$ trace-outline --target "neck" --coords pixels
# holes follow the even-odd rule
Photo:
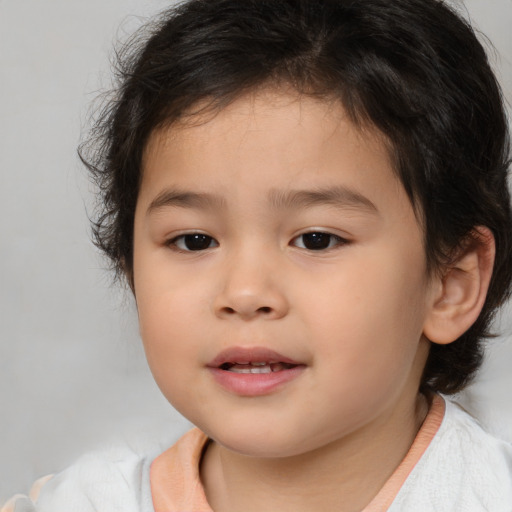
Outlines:
[[[380,418],[362,430],[310,452],[291,457],[270,459],[245,456],[231,451],[215,443],[211,443],[205,453],[201,468],[201,476],[208,501],[215,512],[269,512],[277,510],[288,512],[335,510],[342,512],[359,512],[372,500],[406,455],[428,411],[427,401],[421,394],[399,403],[385,418]]]

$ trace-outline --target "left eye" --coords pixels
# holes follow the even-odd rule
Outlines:
[[[297,236],[292,242],[292,244],[300,248],[315,251],[319,251],[329,249],[346,243],[346,241],[340,237],[329,233],[321,232],[310,232]]]
[[[202,251],[211,248],[216,247],[218,244],[214,238],[210,236],[204,234],[198,233],[192,233],[190,234],[180,235],[169,242],[169,246],[174,246],[178,249],[182,251]]]

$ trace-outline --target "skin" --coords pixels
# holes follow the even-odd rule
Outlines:
[[[281,91],[265,90],[242,97],[213,117],[177,124],[153,134],[146,149],[134,229],[134,285],[142,337],[150,367],[161,390],[172,405],[213,439],[202,461],[201,474],[207,498],[215,511],[325,510],[360,511],[373,498],[407,452],[428,410],[426,399],[417,392],[430,343],[422,333],[432,317],[442,286],[439,278],[427,276],[422,230],[404,190],[394,173],[383,139],[371,129],[359,130],[347,118],[341,106]],[[240,396],[219,386],[207,366],[222,350],[231,347],[268,347],[305,365],[299,376],[264,396]],[[335,201],[278,201],[294,192],[320,190],[350,190]],[[312,232],[329,233],[327,249],[308,250],[303,234]],[[200,233],[212,238],[208,248],[188,251],[183,234]],[[206,201],[176,200],[175,191],[214,194],[217,199]]]

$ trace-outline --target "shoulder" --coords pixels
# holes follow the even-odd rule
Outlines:
[[[71,503],[75,512],[90,512],[104,510],[131,512],[139,511],[147,493],[145,482],[149,487],[149,469],[150,459],[139,455],[128,448],[98,453],[92,453],[84,456],[68,469],[60,474],[54,476],[42,489],[37,501],[38,507],[37,512],[57,512],[69,510]]]
[[[113,449],[87,454],[67,469],[51,477],[34,493],[29,497],[16,496],[9,506],[4,507],[6,511],[47,512],[96,512],[108,510],[110,512],[153,512],[149,480],[149,468],[153,457],[141,455],[126,447],[120,447]]]
[[[393,505],[397,507],[390,510],[407,510],[414,504],[413,508],[421,512],[426,511],[446,512],[454,510],[469,510],[476,512],[510,512],[512,508],[512,445],[486,432],[477,421],[456,403],[446,400],[446,412],[438,432],[405,483]]]
[[[512,491],[512,444],[491,434],[484,430],[477,420],[467,413],[459,404],[446,400],[446,415],[440,429],[439,435],[434,440],[439,447],[438,451],[447,450],[443,458],[447,459],[446,465],[450,465],[450,461],[463,462],[467,465],[466,478],[476,482],[480,481],[485,483],[489,479],[502,485],[503,489],[508,488],[509,492]],[[458,476],[462,473],[459,469]],[[509,503],[512,503],[512,496]]]

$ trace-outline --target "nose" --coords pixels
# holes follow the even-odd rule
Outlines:
[[[260,251],[255,253],[243,255],[239,253],[229,261],[225,261],[225,267],[221,272],[221,283],[213,304],[216,316],[223,318],[239,318],[245,320],[250,320],[258,318],[267,319],[278,319],[283,317],[288,313],[289,307],[287,297],[280,283],[279,270],[262,256]]]

